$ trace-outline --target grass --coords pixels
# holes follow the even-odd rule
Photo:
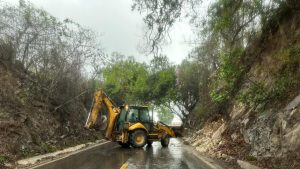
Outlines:
[[[3,164],[9,161],[9,157],[4,155],[0,155],[0,165],[5,165]]]

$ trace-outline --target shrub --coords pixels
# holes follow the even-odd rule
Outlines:
[[[261,83],[254,84],[242,93],[238,95],[238,100],[243,103],[249,106],[255,106],[259,104],[266,104],[270,102],[282,101],[288,97],[290,93],[295,93],[294,90],[299,90],[300,80],[300,44],[296,44],[291,47],[280,52],[277,57],[283,64],[281,69],[276,74],[274,78],[274,82],[270,86],[266,86]]]
[[[4,155],[0,155],[0,165],[1,165],[5,165],[3,164],[9,161],[9,157],[8,157]],[[0,166],[0,167],[1,167],[2,166]]]
[[[259,84],[255,84],[239,95],[238,96],[238,100],[243,103],[249,106],[255,106],[261,103],[262,103],[266,102],[269,98],[269,93],[266,89],[266,87],[261,83],[257,83]]]
[[[222,102],[228,99],[232,93],[235,89],[235,85],[237,81],[241,76],[244,69],[244,65],[240,62],[245,54],[245,50],[242,48],[237,48],[229,52],[227,52],[221,53],[219,57],[220,61],[220,66],[217,72],[217,74],[212,83],[212,91],[210,94],[213,100],[217,102]]]

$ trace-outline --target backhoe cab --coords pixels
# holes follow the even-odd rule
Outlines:
[[[85,126],[87,128],[94,128],[98,115],[102,116],[100,111],[102,104],[105,106],[108,111],[107,118],[107,124],[105,130],[104,130],[106,138],[112,141],[118,142],[122,147],[127,147],[131,146],[137,148],[143,147],[146,144],[151,145],[153,141],[161,141],[161,145],[164,147],[168,147],[170,137],[175,137],[173,130],[169,127],[161,122],[153,122],[153,113],[149,113],[149,108],[146,106],[133,106],[125,105],[118,108],[101,89],[95,93],[94,101]]]

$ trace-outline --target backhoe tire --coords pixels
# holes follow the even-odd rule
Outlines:
[[[119,146],[120,144],[122,148],[126,148],[130,147],[130,145],[127,141],[127,143],[118,142],[119,144]]]
[[[133,131],[130,135],[130,143],[132,147],[136,148],[140,148],[144,146],[147,142],[147,138],[146,133],[142,130],[137,130]]]
[[[162,147],[168,147],[170,141],[170,137],[166,134],[164,135],[163,135],[161,139],[161,143]]]

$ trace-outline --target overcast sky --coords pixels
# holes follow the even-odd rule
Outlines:
[[[140,61],[148,61],[152,58],[147,58],[144,54],[140,53],[138,49],[139,44],[143,39],[143,30],[144,26],[141,15],[136,11],[131,11],[132,0],[29,0],[37,7],[42,8],[47,11],[52,15],[62,20],[66,18],[69,18],[80,24],[93,30],[99,33],[102,45],[107,53],[110,53],[115,51],[128,56],[135,56]],[[175,24],[170,33],[172,43],[163,48],[163,53],[167,55],[173,63],[179,64],[187,55],[191,48],[186,42],[188,40],[192,38],[192,31],[188,24],[182,21]],[[18,4],[18,0],[2,0],[14,4]]]

